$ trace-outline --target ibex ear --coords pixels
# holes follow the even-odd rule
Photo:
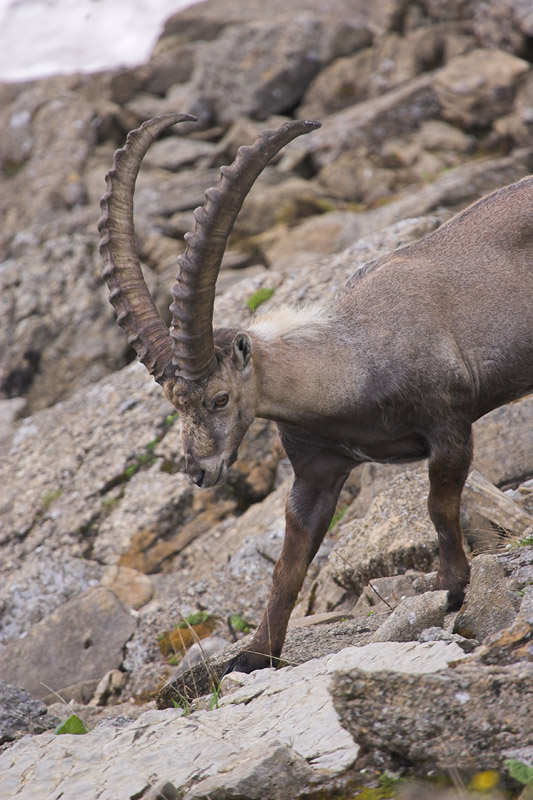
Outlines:
[[[250,338],[245,332],[240,332],[235,337],[232,344],[232,359],[238,370],[245,370],[251,365],[252,353],[252,343]]]

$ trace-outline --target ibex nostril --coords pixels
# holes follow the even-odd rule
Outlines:
[[[203,483],[205,476],[205,471],[203,470],[199,470],[195,475],[191,475],[191,479],[193,483],[199,487],[201,487]]]

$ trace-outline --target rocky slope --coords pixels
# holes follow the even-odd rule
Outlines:
[[[446,615],[442,592],[430,592],[437,540],[426,513],[426,470],[366,465],[353,473],[342,494],[335,522],[312,566],[293,616],[284,654],[287,668],[217,681],[231,655],[261,616],[283,536],[283,510],[291,475],[272,424],[255,422],[224,488],[195,491],[185,475],[177,415],[131,354],[112,314],[100,276],[96,223],[104,175],[128,130],[154,114],[177,110],[197,114],[199,125],[183,125],[153,145],[139,177],[135,204],[138,245],[149,287],[166,318],[177,255],[205,190],[244,142],[288,117],[316,117],[322,130],[291,144],[257,182],[240,215],[221,273],[215,314],[218,324],[241,324],[250,317],[249,301],[261,287],[274,291],[255,313],[279,304],[329,297],[364,262],[429,232],[456,211],[483,194],[533,171],[533,19],[528,4],[515,0],[465,0],[443,4],[426,0],[342,0],[263,3],[209,0],[171,18],[148,63],[136,69],[0,86],[0,207],[4,223],[0,232],[0,482],[0,798],[40,796],[170,798],[343,796],[373,798],[438,796],[439,788],[411,781],[437,776],[492,797],[526,797],[533,770],[532,628],[533,624],[533,397],[497,410],[475,424],[476,457],[463,500],[463,525],[472,557],[472,583],[460,614]],[[74,709],[91,731],[77,738],[50,732]]]

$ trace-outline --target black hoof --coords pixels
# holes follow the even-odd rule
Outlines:
[[[447,604],[446,608],[447,612],[451,612],[458,611],[461,607],[464,601],[465,595],[464,590],[455,591],[449,590],[447,598]]]
[[[243,651],[230,660],[223,673],[222,677],[232,672],[242,672],[248,674],[256,670],[279,666],[280,662],[279,658],[273,656],[269,656]]]

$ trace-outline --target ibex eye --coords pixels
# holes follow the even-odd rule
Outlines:
[[[229,398],[229,396],[226,392],[215,397],[214,404],[215,408],[222,408],[226,406],[228,402]]]

